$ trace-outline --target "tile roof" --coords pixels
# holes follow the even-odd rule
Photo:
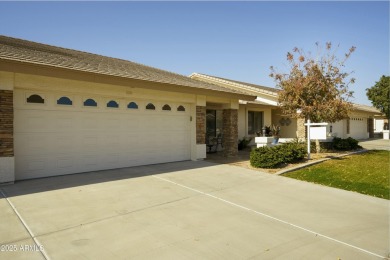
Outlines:
[[[243,91],[231,89],[193,79],[186,76],[151,67],[125,60],[85,52],[48,45],[34,42],[0,35],[0,60],[5,60],[16,61],[31,64],[37,64],[46,66],[107,75],[125,78],[142,80],[196,88],[243,95],[249,95]]]
[[[377,114],[383,114],[378,109],[372,106],[363,105],[361,104],[357,104],[353,103],[353,105],[354,109],[362,111],[371,112]]]
[[[213,76],[205,74],[197,73],[193,73],[190,77],[202,79],[202,78],[207,79],[208,79],[215,82],[215,84],[222,83],[232,83],[233,87],[235,83],[237,87],[243,86],[247,86],[259,89],[260,92],[264,93],[270,93],[270,92],[276,95],[278,95],[277,94],[279,90],[275,88],[267,87],[250,83],[233,80],[220,77]],[[362,111],[377,114],[382,114],[378,109],[372,106],[364,105],[360,104],[352,103],[354,111],[355,110]],[[252,101],[246,103],[257,104],[263,104],[263,102],[260,102],[256,100],[257,101]]]

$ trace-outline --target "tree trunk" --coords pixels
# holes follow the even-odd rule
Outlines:
[[[316,152],[317,154],[320,153],[320,143],[318,139],[317,138],[315,142],[316,146]]]

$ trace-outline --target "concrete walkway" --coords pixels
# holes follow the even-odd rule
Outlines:
[[[0,200],[0,259],[381,259],[389,255],[389,201],[350,192],[331,188],[233,166],[215,164],[204,161],[194,162],[182,162],[130,168],[19,182],[13,185],[0,187],[3,196]]]

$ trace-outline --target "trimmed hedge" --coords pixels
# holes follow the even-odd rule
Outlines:
[[[336,137],[334,137],[332,142],[320,142],[320,147],[321,151],[341,150],[345,151],[350,150],[354,150],[359,148],[363,148],[359,145],[358,146],[359,141],[350,137],[344,139]],[[311,151],[316,151],[316,146],[315,141],[311,141],[310,143]],[[307,142],[305,142],[305,145],[307,145]]]
[[[354,150],[360,148],[362,147],[359,144],[358,146],[359,141],[350,137],[343,139],[335,137],[333,140],[333,148],[336,150]]]
[[[253,167],[260,168],[274,168],[283,163],[291,163],[296,162],[301,160],[305,157],[306,153],[306,149],[304,143],[287,143],[279,145],[272,147],[263,147],[257,148],[251,151],[250,158],[250,162]]]

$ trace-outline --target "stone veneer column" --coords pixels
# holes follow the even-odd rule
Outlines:
[[[233,157],[237,155],[238,151],[238,110],[236,109],[224,109],[223,112],[223,146],[224,150],[223,151],[223,155],[226,157]]]
[[[206,142],[206,107],[202,106],[196,106],[196,144],[205,144]]]
[[[306,135],[306,128],[304,124],[305,124],[305,119],[301,118],[297,118],[297,130],[296,134],[298,139],[302,141],[305,141]]]
[[[14,175],[14,151],[13,128],[14,115],[13,108],[13,90],[0,90],[0,183],[13,182],[15,178]]]

